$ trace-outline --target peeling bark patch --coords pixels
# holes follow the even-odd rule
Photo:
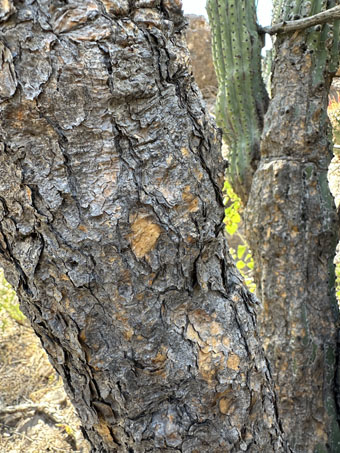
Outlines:
[[[163,0],[163,6],[170,11],[177,11],[181,10],[182,6],[182,4],[181,0]]]
[[[56,17],[55,17],[53,26],[55,33],[64,33],[69,31],[80,25],[85,24],[89,20],[94,19],[99,13],[98,7],[95,2],[91,1],[85,1],[82,6],[74,7],[68,7],[65,11],[65,8],[62,9],[60,14]],[[59,14],[59,8],[56,13]]]
[[[114,441],[111,434],[110,430],[106,422],[105,422],[104,418],[100,417],[99,419],[99,423],[94,426],[94,428],[105,442],[108,446],[117,448],[118,446]]]
[[[33,278],[35,270],[39,260],[40,254],[42,249],[42,245],[38,239],[34,240],[30,237],[22,241],[17,242],[13,248],[13,254],[20,264],[21,267],[24,272],[29,278]]]
[[[13,62],[12,55],[9,49],[0,41],[0,101],[10,98],[15,93],[17,85],[17,80],[14,68]],[[1,12],[0,17],[1,19]]]
[[[139,214],[133,221],[131,228],[132,232],[129,237],[133,252],[138,259],[145,257],[146,254],[153,250],[160,235],[162,230],[156,223],[155,224],[149,215]]]
[[[11,14],[13,14],[16,10],[11,0],[0,0],[0,22],[5,21],[9,18]]]
[[[227,363],[227,367],[234,370],[234,371],[238,371],[240,362],[240,359],[236,354],[230,353],[228,357]]]
[[[199,371],[204,380],[208,382],[212,382],[216,375],[217,371],[223,367],[223,362],[224,354],[220,353],[207,352],[199,351],[198,356],[198,365]]]
[[[182,155],[185,159],[186,158],[190,155],[190,153],[188,149],[183,147],[181,150]]]
[[[189,324],[187,328],[186,335],[186,336],[189,340],[197,343],[201,343],[201,341],[198,335],[198,334],[192,325],[193,324]]]
[[[156,27],[161,29],[162,25],[162,18],[161,13],[150,8],[143,8],[143,9],[136,11],[133,16],[133,19],[136,23],[141,24],[148,27]]]
[[[190,186],[186,186],[184,193],[182,194],[182,198],[189,212],[194,213],[192,212],[197,212],[199,208],[198,203],[199,205],[198,198],[193,195],[190,191]]]
[[[219,409],[222,414],[226,415],[229,413],[230,413],[231,408],[234,401],[234,400],[235,399],[231,398],[224,397],[220,399],[219,404]]]
[[[128,14],[129,10],[129,4],[128,0],[120,0],[122,1],[114,0],[101,0],[104,5],[106,10],[109,14],[118,15],[124,15]]]
[[[238,356],[234,355],[229,363],[235,367],[229,366],[226,360],[226,350],[229,346],[230,342],[227,338],[222,336],[223,332],[223,328],[221,324],[213,320],[215,318],[201,310],[196,310],[189,315],[190,322],[188,325],[186,332],[186,337],[191,341],[197,344],[199,348],[197,363],[199,371],[203,379],[210,383],[215,379],[218,372],[227,367],[235,370],[240,361]],[[236,365],[236,356],[238,360]]]
[[[48,81],[52,73],[52,69],[50,55],[52,43],[56,41],[56,36],[51,33],[43,33],[34,35],[35,40],[33,40],[33,31],[29,31],[30,34],[23,45],[22,50],[19,57],[17,58],[15,67],[20,86],[21,86],[25,96],[27,99],[32,100],[38,97],[42,90],[42,86]],[[41,52],[46,52],[46,58],[41,59]]]

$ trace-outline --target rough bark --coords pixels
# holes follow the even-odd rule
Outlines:
[[[272,82],[272,98],[265,119],[261,145],[261,160],[254,177],[246,214],[248,237],[255,256],[258,293],[263,303],[263,310],[260,316],[260,331],[269,358],[271,362],[279,396],[279,413],[293,450],[297,452],[340,452],[340,439],[337,415],[338,410],[335,393],[338,362],[337,339],[337,324],[338,314],[334,291],[334,268],[333,261],[337,239],[337,217],[333,199],[330,193],[327,180],[327,171],[331,156],[329,121],[327,117],[328,92],[331,78],[327,72],[318,71],[304,33],[296,33],[289,36],[279,37],[277,41],[275,65]]]
[[[222,232],[223,205],[220,190],[224,173],[218,134],[206,114],[188,66],[188,53],[183,39],[184,23],[178,0],[94,1],[26,1],[1,3],[10,9],[0,15],[1,64],[0,69],[0,260],[8,279],[16,289],[22,306],[57,371],[63,377],[66,389],[78,411],[94,452],[267,452],[287,451],[281,439],[270,375],[255,332],[254,300],[245,288],[229,256]]]

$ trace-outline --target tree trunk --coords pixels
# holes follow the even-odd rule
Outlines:
[[[335,392],[338,362],[337,338],[338,334],[336,325],[338,314],[334,288],[334,268],[333,261],[337,239],[337,217],[333,199],[330,193],[327,180],[327,170],[331,158],[330,133],[327,115],[328,93],[331,79],[329,75],[317,69],[304,32],[283,36],[277,40],[275,66],[272,83],[272,98],[265,118],[262,139],[260,164],[255,174],[245,216],[250,244],[255,256],[258,293],[263,303],[263,310],[260,316],[260,331],[266,351],[271,362],[279,396],[279,413],[292,448],[296,453],[315,452],[340,452],[340,439]]]
[[[2,3],[0,33],[2,59],[0,69],[0,259],[7,277],[17,290],[23,312],[29,317],[80,416],[94,452],[276,452],[287,451],[281,438],[271,380],[255,331],[254,299],[246,290],[228,254],[222,230],[223,207],[220,189],[223,177],[219,135],[206,114],[199,93],[188,68],[188,53],[183,39],[184,23],[178,0],[135,0],[133,8],[128,1],[27,1]]]
[[[255,15],[256,0],[208,0],[208,10],[213,32],[214,62],[219,82],[219,94],[217,102],[217,114],[228,144],[231,163],[231,180],[236,191],[247,206],[245,214],[247,237],[255,256],[255,279],[264,308],[261,314],[261,333],[278,385],[280,417],[292,448],[298,452],[340,452],[340,437],[335,389],[338,363],[337,338],[337,306],[334,295],[334,270],[333,261],[337,238],[337,219],[334,203],[327,184],[327,169],[331,158],[327,114],[327,97],[332,73],[336,71],[339,61],[339,21],[308,28],[304,31],[285,33],[276,42],[273,84],[273,95],[268,112],[260,70],[260,48],[261,38]],[[300,18],[306,18],[339,4],[339,0],[273,0],[273,21],[285,23]]]

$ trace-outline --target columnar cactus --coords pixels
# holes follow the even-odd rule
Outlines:
[[[273,24],[278,23],[281,16],[282,9],[283,10],[284,10],[289,0],[273,0],[272,18],[272,22]]]
[[[263,37],[259,32],[256,20],[255,0],[207,0],[207,9],[212,30],[213,57],[219,85],[216,107],[216,119],[223,132],[224,138],[229,148],[229,173],[234,189],[246,204],[253,174],[256,169],[259,158],[259,150],[264,116],[268,103],[268,98],[261,72],[261,50],[263,43]],[[308,30],[306,42],[314,65],[313,84],[322,82],[325,71],[332,72],[336,71],[338,64],[339,23],[313,27]],[[328,1],[324,0],[273,0],[273,23],[297,19],[315,14],[338,4],[337,0]]]
[[[214,63],[219,83],[219,91],[217,100],[216,113],[218,125],[222,128],[225,140],[229,147],[229,170],[234,188],[238,195],[246,202],[250,187],[253,172],[256,167],[256,162],[259,158],[260,137],[263,123],[263,117],[267,107],[268,98],[261,75],[261,57],[262,39],[257,30],[255,4],[255,0],[208,0],[207,9],[212,30],[213,50]]]

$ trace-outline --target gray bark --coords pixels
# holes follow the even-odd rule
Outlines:
[[[260,333],[271,365],[279,399],[279,414],[293,451],[301,453],[310,452],[340,452],[340,434],[338,422],[339,405],[337,399],[337,384],[339,365],[338,330],[338,310],[334,287],[334,257],[338,234],[338,220],[333,198],[330,192],[327,179],[328,166],[332,157],[329,122],[327,116],[328,94],[331,76],[322,65],[321,56],[319,63],[324,72],[314,65],[313,56],[306,44],[306,36],[301,32],[277,38],[275,66],[272,82],[272,97],[264,122],[261,144],[261,158],[259,166],[255,173],[245,215],[249,241],[255,257],[255,276],[263,308],[259,316]],[[316,83],[315,76],[317,72],[320,80]]]
[[[222,231],[223,210],[221,192],[224,165],[220,153],[220,137],[207,115],[188,66],[188,53],[183,39],[184,23],[178,0],[92,1],[25,0],[20,2],[1,2],[0,33],[0,261],[11,284],[16,288],[22,309],[29,318],[81,417],[83,428],[95,452],[253,452],[266,453],[286,451],[276,414],[276,401],[268,368],[256,335],[255,299],[247,292],[229,256]]]

